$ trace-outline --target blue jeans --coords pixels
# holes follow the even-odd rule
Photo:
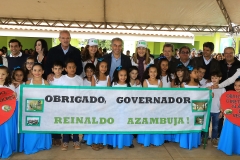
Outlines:
[[[69,143],[69,134],[63,134],[63,143],[66,143],[64,142]],[[73,134],[73,142],[79,142],[79,135],[77,134]]]
[[[212,134],[211,138],[213,139],[217,139],[218,137],[218,130],[219,116],[220,113],[210,113],[210,117],[209,126],[210,128],[210,122],[212,118]],[[204,135],[204,138],[207,133],[207,138],[209,134],[209,132],[206,133],[206,131],[203,135]]]

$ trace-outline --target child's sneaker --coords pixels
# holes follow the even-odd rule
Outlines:
[[[80,150],[81,149],[80,144],[77,140],[76,143],[75,141],[73,145],[76,150]]]
[[[96,151],[99,151],[99,147],[98,144],[92,144],[92,149]]]
[[[64,142],[61,149],[63,151],[67,151],[68,149],[68,143]]]
[[[218,140],[216,139],[212,139],[212,144],[214,147],[218,147]]]

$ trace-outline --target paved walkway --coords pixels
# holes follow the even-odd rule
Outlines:
[[[240,160],[240,156],[235,155],[229,156],[213,147],[212,146],[210,140],[206,149],[204,150],[202,145],[198,148],[191,150],[184,149],[180,148],[178,143],[166,143],[159,147],[148,147],[142,148],[134,139],[135,148],[132,149],[127,147],[121,150],[117,149],[110,150],[105,147],[105,148],[99,151],[95,151],[91,149],[91,147],[84,144],[81,146],[82,150],[75,150],[70,145],[68,151],[61,151],[60,147],[54,147],[50,150],[45,151],[41,151],[35,154],[30,155],[26,155],[22,153],[17,153],[13,155],[8,159],[13,160]]]

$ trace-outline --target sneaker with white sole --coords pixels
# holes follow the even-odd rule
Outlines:
[[[212,139],[212,144],[214,147],[218,147],[218,140],[216,139]]]
[[[68,143],[64,142],[61,149],[63,151],[67,151],[68,149]]]
[[[80,142],[76,141],[78,142],[74,142],[73,145],[76,150],[80,150],[81,149],[80,144]]]

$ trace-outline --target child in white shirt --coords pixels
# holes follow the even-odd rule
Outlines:
[[[76,71],[77,67],[74,61],[72,60],[68,60],[65,65],[65,70],[67,73],[67,74],[62,76],[62,79],[63,85],[70,86],[83,86],[83,79],[78,75],[76,75]],[[68,149],[69,138],[69,134],[63,134],[63,141],[62,150],[65,151]],[[73,134],[73,138],[74,148],[77,150],[81,149],[79,139],[79,135],[77,134]]]
[[[213,93],[212,102],[211,112],[210,115],[212,119],[212,137],[211,135],[212,140],[212,144],[214,147],[218,147],[218,142],[217,138],[218,134],[218,126],[219,118],[223,117],[222,116],[222,112],[220,110],[220,98],[223,93],[227,91],[223,88],[219,89],[213,89],[212,92]],[[213,85],[218,85],[222,77],[222,73],[218,71],[211,73],[211,83],[207,83],[206,86],[207,87],[211,87]]]

